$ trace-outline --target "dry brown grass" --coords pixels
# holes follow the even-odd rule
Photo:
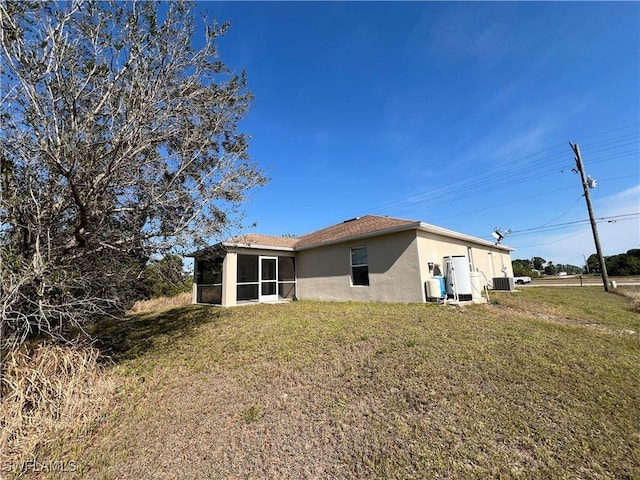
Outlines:
[[[640,313],[640,286],[624,286],[617,288],[616,293],[617,293],[631,300],[635,312]]]
[[[80,443],[88,437],[96,424],[113,402],[117,381],[98,364],[99,352],[96,348],[62,346],[42,344],[29,351],[21,350],[10,353],[4,361],[4,373],[1,379],[2,400],[0,404],[0,479],[4,473],[16,478],[23,475],[72,471],[76,468],[74,462],[63,462],[66,442],[70,440]]]
[[[624,298],[592,289],[534,289],[495,296],[496,304],[452,309],[430,305],[295,302],[233,309],[188,307],[156,314],[135,315],[105,331],[117,353],[114,372],[127,380],[128,395],[122,397],[123,408],[93,448],[83,452],[78,478],[114,479],[127,478],[343,478],[465,478],[598,479],[640,478],[640,433],[637,420],[640,413],[640,336],[640,320]],[[141,338],[149,339],[145,348],[139,348]]]
[[[135,303],[129,312],[130,313],[157,312],[157,311],[180,307],[191,304],[192,300],[192,292],[187,292],[171,297],[164,297],[154,298],[147,300],[140,300]]]
[[[100,423],[100,435],[60,433],[59,440],[34,446],[35,458],[74,466],[75,472],[54,478],[102,479],[143,478],[173,479],[228,478],[439,478],[443,479],[526,478],[607,479],[640,478],[640,334],[640,317],[625,298],[592,288],[541,288],[512,293],[495,292],[490,305],[455,308],[431,305],[297,302],[232,309],[191,306],[134,314],[118,321],[108,319],[89,330],[101,340],[98,344],[115,362],[110,372],[118,381],[118,400],[113,413]],[[49,429],[47,440],[57,435]]]

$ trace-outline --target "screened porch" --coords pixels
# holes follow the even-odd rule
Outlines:
[[[194,267],[195,271],[194,279],[195,286],[194,299],[196,303],[230,306],[237,304],[287,301],[296,299],[295,258],[291,256],[239,254],[229,252],[225,255],[207,259],[196,258]]]

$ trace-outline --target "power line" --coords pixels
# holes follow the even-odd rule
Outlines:
[[[557,220],[561,218],[571,211],[580,200],[583,197],[579,196],[571,206],[565,212],[551,220],[543,224],[538,226],[537,228],[541,228],[547,226]]]
[[[454,215],[451,215],[443,217],[438,217],[433,220],[435,221],[444,220],[457,217],[464,216],[471,214],[496,208],[504,208],[504,201],[490,206],[472,210],[466,210],[465,212]],[[560,191],[567,190],[574,187],[564,187],[544,192],[511,200],[512,204],[530,200],[531,199],[546,196]]]
[[[590,134],[586,136],[578,136],[577,139],[579,140],[583,140],[588,138],[592,138],[598,136],[608,133],[610,133],[622,130],[633,127],[637,127],[640,126],[640,122],[634,122],[634,123],[623,126],[617,127],[613,129],[608,130],[596,133]]]
[[[555,239],[551,241],[547,242],[537,242],[534,244],[526,245],[517,247],[520,249],[526,248],[537,247],[552,244],[556,244],[585,233],[588,230],[582,229],[579,231],[566,236],[559,239]]]
[[[390,208],[419,203],[428,203],[431,207],[449,203],[450,199],[443,199],[435,203],[431,200],[448,195],[472,196],[492,190],[496,190],[523,183],[527,183],[571,168],[573,164],[569,163],[559,166],[554,166],[534,175],[526,175],[526,173],[536,171],[553,162],[558,158],[567,156],[563,153],[548,158],[541,162],[527,167],[513,166],[498,174],[494,174],[492,170],[471,176],[444,187],[423,191],[401,199],[381,204],[378,209]],[[639,153],[639,148],[592,159],[590,163],[599,163],[610,160],[623,157],[630,154]],[[485,177],[489,179],[481,183],[485,188],[481,190],[476,190],[476,185]]]
[[[512,236],[516,235],[520,235],[526,232],[540,231],[544,231],[556,229],[559,227],[571,226],[588,223],[590,222],[590,219],[584,219],[575,221],[556,224],[536,227],[520,230],[513,230],[511,233]],[[635,217],[640,216],[640,212],[633,212],[635,213],[624,214],[612,216],[595,218],[595,220],[600,222],[605,221],[622,219],[626,220],[634,219],[628,217]]]
[[[496,191],[516,185],[527,183],[571,169],[573,164],[569,163],[558,166],[556,160],[567,157],[566,152],[558,150],[566,144],[562,143],[527,155],[514,160],[509,166],[500,166],[477,173],[450,183],[446,186],[420,191],[399,199],[384,202],[366,212],[354,213],[354,216],[376,212],[385,213],[392,209],[397,209],[407,206],[418,204],[425,204],[432,208],[452,203],[458,199],[467,198],[491,191]],[[630,155],[640,153],[639,148],[619,152],[618,149],[633,144],[638,145],[637,142],[629,141],[630,137],[640,139],[640,132],[636,131],[587,143],[586,146],[597,149],[589,152],[590,155],[607,151],[609,155],[591,158],[590,164],[614,160]],[[578,137],[581,139],[598,137],[608,133],[617,132],[633,127],[639,124],[625,126],[586,136]],[[607,148],[596,148],[616,144]],[[482,188],[478,189],[477,184],[482,184]],[[558,153],[550,154],[556,149]],[[540,155],[545,157],[536,160]]]
[[[574,186],[568,186],[566,187],[559,188],[527,196],[522,196],[515,199],[511,199],[510,203],[513,204],[522,202],[541,197],[548,197],[553,194],[570,189],[574,189]],[[440,221],[467,215],[496,208],[504,208],[504,202],[500,202],[489,206],[472,210],[466,210],[465,212],[457,214],[434,218],[433,221]],[[616,180],[624,178],[628,178],[628,174],[623,176],[609,177],[601,179],[598,182],[603,182],[612,180]],[[560,218],[570,211],[580,199],[582,197],[578,197],[572,208],[571,206],[568,211],[544,224],[546,225]]]
[[[614,143],[624,139],[629,139],[634,138],[638,136],[638,132],[633,132],[627,134],[596,142],[589,143],[583,144],[588,148],[584,148],[590,150],[591,147],[600,146],[611,145],[609,144]]]
[[[583,219],[575,221],[543,226],[533,227],[526,229],[512,231],[509,237],[517,236],[521,236],[535,234],[543,232],[565,229],[567,227],[580,226],[589,223],[591,219]],[[634,212],[636,213],[623,214],[614,216],[602,217],[595,219],[599,224],[605,221],[611,223],[615,223],[619,221],[633,220],[636,217],[640,217],[640,212]],[[494,238],[488,235],[486,235],[479,238],[485,238],[489,239]]]

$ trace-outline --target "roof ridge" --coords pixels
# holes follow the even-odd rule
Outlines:
[[[419,223],[419,221],[406,219],[402,219],[397,217],[393,217],[386,215],[381,215],[365,214],[367,215],[357,216],[329,226],[321,228],[300,236],[300,239],[317,233],[325,230],[337,227],[341,225],[368,218],[387,219],[394,221],[399,221],[411,223]]]
[[[405,227],[421,223],[414,220],[408,220],[385,216],[373,215],[369,214],[362,216],[356,217],[309,233],[300,237],[298,241],[295,245],[295,248],[312,245],[316,245],[343,240],[362,235],[366,235],[391,229]]]

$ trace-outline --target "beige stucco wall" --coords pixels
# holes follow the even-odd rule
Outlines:
[[[298,251],[296,257],[297,287],[298,299],[357,301],[416,302],[424,302],[425,294],[420,279],[420,266],[415,230],[347,242],[308,250]],[[350,247],[367,246],[370,286],[351,286]]]
[[[222,300],[221,304],[226,307],[235,306],[237,302],[237,292],[236,288],[237,276],[237,253],[233,252],[228,252],[225,256],[223,263],[222,280]]]
[[[433,274],[428,267],[429,262],[439,265],[443,273],[443,257],[451,255],[465,255],[469,257],[471,270],[482,272],[480,279],[482,286],[493,277],[513,276],[510,253],[491,246],[472,243],[418,230],[412,230],[345,242],[298,252],[266,249],[232,248],[226,254],[223,265],[222,306],[232,306],[237,304],[237,254],[271,256],[286,256],[295,257],[297,297],[301,299],[320,300],[406,302],[424,302],[426,298],[425,284]],[[370,286],[351,286],[350,247],[367,246]],[[194,303],[197,298],[194,285]]]
[[[481,272],[481,284],[485,286],[485,276],[490,282],[492,277],[514,276],[509,252],[494,247],[481,245],[441,236],[430,232],[418,231],[417,240],[420,264],[426,266],[421,271],[421,280],[423,284],[433,275],[426,267],[430,261],[438,265],[444,274],[443,258],[447,256],[458,255],[468,256],[471,270]],[[501,270],[506,267],[506,276]]]

